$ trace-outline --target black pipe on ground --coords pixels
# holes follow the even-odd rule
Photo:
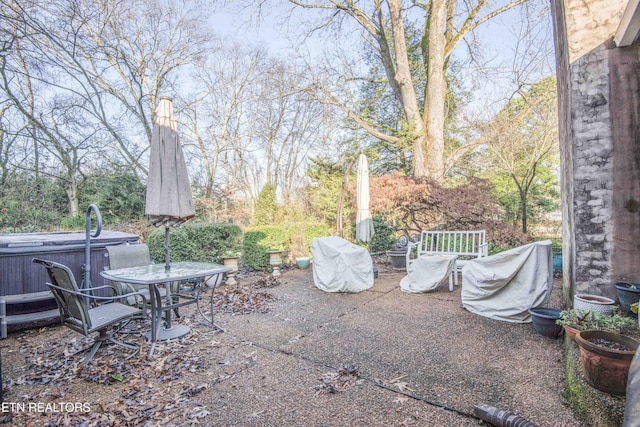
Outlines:
[[[536,427],[536,425],[521,417],[507,411],[500,410],[485,404],[474,405],[474,415],[496,427]]]

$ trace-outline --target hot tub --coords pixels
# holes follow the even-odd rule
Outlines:
[[[0,234],[0,295],[10,295],[44,291],[48,289],[45,283],[48,279],[44,268],[31,262],[34,257],[42,258],[61,263],[66,265],[73,271],[79,287],[82,281],[82,268],[85,262],[85,242],[86,236],[84,232],[60,232],[58,233],[34,233]],[[108,284],[99,274],[107,264],[106,247],[112,245],[138,243],[139,237],[135,234],[113,231],[102,231],[99,236],[90,238],[91,249],[90,253],[91,267],[90,281],[92,286],[100,286]]]

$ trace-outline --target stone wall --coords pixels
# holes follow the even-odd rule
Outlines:
[[[613,284],[622,277],[640,283],[640,127],[638,122],[640,74],[640,49],[637,45],[626,48],[616,48],[612,40],[627,2],[626,0],[551,0],[555,34],[559,103],[559,116],[563,203],[563,257],[565,297],[570,301],[574,293],[593,293],[615,298],[616,294]]]
[[[612,131],[612,138],[614,142],[613,175],[612,221],[615,226],[613,232],[612,280],[626,279],[640,284],[640,45],[636,44],[630,47],[609,49],[610,85],[611,89],[610,104]]]
[[[575,240],[573,231],[575,227],[573,203],[573,159],[571,123],[571,102],[568,43],[565,19],[564,2],[560,0],[551,0],[551,6],[554,32],[557,82],[559,141],[561,169],[562,219],[563,251],[563,287],[565,300],[569,301],[572,296],[572,286],[574,282],[575,246]]]
[[[570,64],[572,127],[573,175],[573,190],[575,257],[575,293],[586,293],[609,294],[595,289],[610,283],[611,263],[611,252],[613,239],[612,214],[613,167],[612,162],[613,144],[611,134],[609,104],[609,74],[607,49],[601,45]]]

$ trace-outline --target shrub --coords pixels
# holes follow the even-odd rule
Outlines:
[[[87,177],[79,190],[79,202],[81,210],[81,221],[84,226],[85,216],[84,212],[89,204],[95,204],[100,209],[104,225],[110,225],[144,218],[146,188],[134,173],[122,170],[117,170],[113,172],[97,172]]]
[[[500,220],[504,212],[498,201],[490,184],[486,180],[473,179],[455,187],[445,187],[429,180],[389,175],[378,177],[371,177],[371,206],[372,212],[385,214],[388,218],[398,221],[407,234],[411,235],[423,230],[475,230],[486,229],[487,239],[496,249],[505,249],[531,242],[531,237],[517,229],[511,224]]]
[[[0,196],[0,232],[5,233],[27,232],[48,231],[59,228],[61,221],[68,209],[68,202],[63,185],[53,180],[28,176],[27,174],[18,174],[14,176],[9,176],[3,186]]]
[[[260,271],[266,271],[269,267],[269,256],[267,252],[269,250],[269,246],[261,243],[265,238],[267,234],[263,231],[246,231],[244,235],[243,244],[243,257],[242,262],[249,270]]]
[[[489,251],[492,254],[506,250],[515,247],[523,245],[532,241],[532,237],[524,233],[511,223],[495,221],[489,221],[481,225],[487,232],[487,240],[490,244]]]
[[[286,222],[276,225],[253,227],[246,230],[243,243],[243,249],[244,261],[245,266],[251,270],[264,271],[270,269],[267,251],[271,249],[281,249],[289,252],[290,257],[289,261],[296,257],[308,255],[311,241],[314,237],[320,237],[329,235],[329,227],[325,224],[314,222]]]
[[[381,253],[391,249],[395,248],[397,243],[396,234],[398,230],[397,226],[394,225],[392,221],[389,221],[381,215],[376,215],[372,217],[375,232],[368,247],[370,253]],[[355,223],[354,225],[354,236],[355,234]]]
[[[266,184],[260,192],[256,201],[255,211],[251,223],[252,226],[260,226],[274,223],[277,215],[278,207],[276,201],[276,187],[271,184]]]
[[[242,230],[235,224],[193,223],[186,223],[181,226],[170,230],[170,257],[172,261],[216,262],[221,263],[223,254],[228,251],[239,251],[241,246]],[[164,255],[165,231],[164,227],[160,227],[150,234],[147,241],[152,259],[156,262],[164,262]]]

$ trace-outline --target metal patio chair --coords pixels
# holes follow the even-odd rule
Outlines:
[[[46,283],[53,294],[59,308],[61,323],[71,329],[88,337],[97,332],[98,336],[94,338],[94,344],[82,363],[88,364],[104,342],[110,342],[126,348],[135,350],[127,359],[139,353],[139,346],[114,339],[114,334],[132,320],[146,318],[146,299],[144,295],[135,292],[119,296],[112,286],[102,286],[79,290],[72,272],[67,266],[51,261],[35,258],[31,261],[40,264],[46,268],[50,281]],[[140,300],[142,308],[123,304],[117,301],[130,297],[134,297]],[[98,296],[93,293],[102,289],[111,289],[115,296]]]
[[[213,325],[213,317],[209,318],[204,314],[200,305],[201,291],[202,283],[198,281],[173,282],[169,287],[170,292],[168,297],[166,288],[161,287],[159,290],[159,296],[166,300],[163,304],[166,309],[162,311],[172,310],[177,318],[181,318],[179,308],[182,306],[196,303],[198,312]],[[113,270],[117,269],[142,266],[152,264],[148,245],[144,244],[121,245],[107,246],[106,248],[109,260],[109,269]],[[149,302],[150,298],[149,289],[147,285],[142,285],[111,281],[112,285],[118,287],[123,293],[130,292],[138,292],[143,294]],[[224,273],[209,279],[207,286],[214,289],[221,283]],[[135,300],[130,297],[125,301],[130,305],[135,304]],[[213,302],[213,292],[212,290],[211,301]]]
[[[113,270],[117,269],[142,266],[152,264],[148,245],[144,244],[134,244],[130,245],[125,245],[106,246],[109,260],[109,269]],[[115,286],[123,293],[137,292],[143,294],[149,302],[150,296],[148,285],[142,285],[119,282],[111,282]],[[131,297],[122,301],[130,305],[134,305],[139,302]],[[179,284],[176,283],[172,285],[172,294],[177,294],[179,289]],[[159,292],[162,298],[166,298],[166,289],[160,287]],[[174,312],[176,317],[180,317],[178,307],[174,307]]]
[[[113,270],[123,268],[135,267],[148,265],[152,263],[148,246],[145,244],[130,244],[125,245],[106,246],[108,258],[109,269]],[[116,287],[121,293],[125,294],[133,292],[138,292],[143,294],[148,301],[150,297],[148,286],[112,281],[112,285]],[[135,296],[123,299],[123,303],[125,302],[130,305],[134,305],[137,303]],[[161,288],[161,296],[165,296],[165,290]]]
[[[109,269],[113,270],[121,268],[136,267],[152,264],[149,248],[146,244],[142,243],[134,245],[123,245],[107,246],[107,251],[109,258]],[[188,304],[198,303],[200,287],[200,283],[191,281],[171,283],[168,296],[166,288],[159,288],[160,297],[171,300],[164,303],[168,310],[172,310],[176,317],[179,318],[180,314],[179,308]],[[128,283],[116,282],[112,282],[113,285],[119,287],[122,293],[133,292],[138,292],[142,294],[150,301],[149,287],[145,285],[139,285]],[[136,301],[130,297],[126,300],[129,305],[134,305]]]

